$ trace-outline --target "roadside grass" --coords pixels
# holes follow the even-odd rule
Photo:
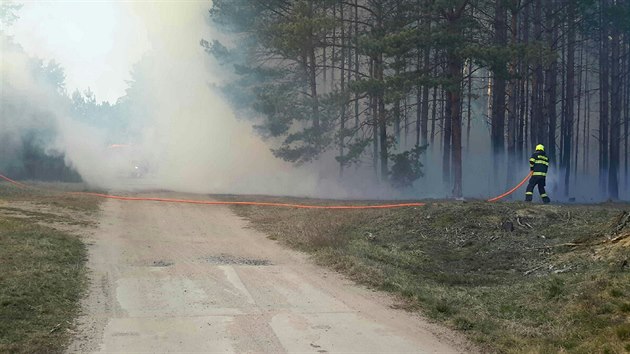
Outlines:
[[[23,190],[0,182],[0,352],[33,353],[63,352],[70,338],[74,321],[79,311],[79,301],[87,286],[85,263],[86,259],[86,247],[80,238],[59,225],[77,228],[91,225],[84,216],[97,210],[99,200],[80,196],[62,195],[58,192],[49,192],[44,189]]]
[[[420,311],[429,318],[463,332],[486,352],[515,353],[623,353],[630,350],[630,236],[614,243],[609,239],[630,233],[630,225],[618,224],[627,205],[547,206],[518,203],[436,203],[421,208],[345,211],[306,210],[236,206],[234,212],[251,221],[252,227],[289,246],[312,254],[317,262],[341,272],[362,284],[397,294],[399,306],[410,311]]]
[[[77,315],[79,299],[85,286],[85,272],[83,266],[86,254],[85,248],[80,239],[44,226],[36,225],[29,221],[0,216],[0,352],[21,352],[25,353],[61,351],[68,337],[67,329],[71,327],[71,321]]]
[[[98,200],[94,197],[82,195],[73,195],[68,193],[74,192],[87,191],[87,189],[83,184],[77,183],[44,183],[40,182],[28,184],[34,188],[24,189],[18,188],[5,182],[0,182],[0,202],[4,201],[6,205],[15,202],[32,202],[36,204],[54,207],[59,207],[71,210],[93,212],[98,210],[99,204]]]

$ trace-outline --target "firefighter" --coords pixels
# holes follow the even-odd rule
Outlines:
[[[549,165],[549,160],[545,153],[545,149],[544,145],[540,144],[536,146],[536,150],[529,160],[530,168],[533,173],[526,190],[526,197],[525,201],[531,202],[533,198],[533,191],[535,186],[537,185],[541,197],[544,203],[546,204],[550,203],[550,199],[546,193],[545,189],[546,181],[546,177]]]

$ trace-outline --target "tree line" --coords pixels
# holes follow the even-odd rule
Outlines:
[[[596,171],[600,185],[593,186],[612,199],[619,198],[619,189],[628,187],[628,143],[630,111],[630,0],[270,0],[215,0],[209,12],[210,19],[230,35],[224,41],[200,41],[206,50],[230,68],[233,78],[222,89],[242,114],[257,117],[257,129],[265,136],[281,140],[272,150],[277,157],[299,164],[322,158],[326,152],[333,152],[341,173],[352,164],[371,164],[376,178],[409,187],[422,173],[420,168],[423,150],[440,151],[442,179],[451,186],[453,197],[462,197],[462,162],[464,150],[470,147],[472,123],[480,121],[487,126],[493,172],[507,169],[507,185],[519,178],[514,174],[535,145],[544,143],[551,161],[562,178],[562,193],[567,196],[580,177]],[[440,168],[433,163],[426,168]]]
[[[63,153],[53,147],[57,131],[52,118],[53,113],[41,105],[52,101],[61,106],[68,101],[65,95],[65,75],[62,67],[54,61],[45,62],[39,59],[27,56],[19,45],[0,31],[0,52],[8,57],[3,58],[3,70],[0,80],[1,93],[0,102],[0,172],[17,179],[57,180],[73,182],[80,181],[81,177],[71,168],[66,165]],[[5,10],[9,5],[3,3],[0,9],[0,25],[6,25],[12,14]],[[30,84],[35,88],[26,94],[24,87]],[[29,77],[31,81],[27,84],[21,81],[23,77]]]

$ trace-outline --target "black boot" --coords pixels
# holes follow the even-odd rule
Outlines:
[[[527,194],[526,193],[525,202],[531,202],[533,198],[533,195]]]
[[[544,204],[549,204],[551,201],[549,197],[543,197],[542,200]]]

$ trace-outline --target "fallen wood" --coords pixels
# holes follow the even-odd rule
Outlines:
[[[543,267],[545,265],[539,265],[539,266],[529,270],[525,272],[524,273],[525,277],[526,276],[539,269]]]
[[[621,235],[609,240],[609,242],[614,243],[615,243],[630,236],[630,234],[625,234]]]
[[[521,222],[520,217],[518,217],[516,218],[518,225],[519,223],[519,226],[523,227],[527,227],[531,229],[533,229],[533,227],[529,224],[525,222]]]
[[[59,323],[51,329],[49,333],[52,333],[58,330],[60,327],[62,323]]]
[[[595,244],[585,244],[575,243],[569,242],[571,243],[565,243],[553,245],[546,246],[533,248],[534,249],[545,249],[561,247],[573,247],[582,246],[597,245]]]
[[[562,269],[559,269],[552,272],[555,274],[559,274],[567,272],[573,268],[573,267],[570,266]]]

